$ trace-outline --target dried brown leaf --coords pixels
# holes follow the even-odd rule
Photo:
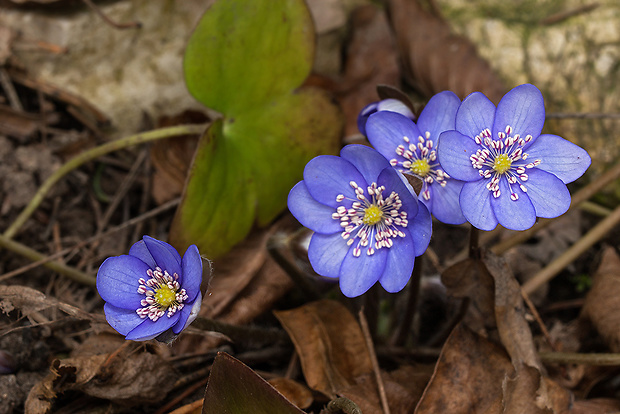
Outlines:
[[[364,374],[369,374],[373,372],[370,356],[360,326],[348,309],[338,302],[329,300],[319,300],[291,310],[274,312],[276,316],[289,334],[300,357],[302,368],[306,381],[311,388],[321,392],[333,398],[342,390],[354,384],[356,378]]]
[[[620,313],[612,310],[616,310],[620,308],[620,258],[613,247],[608,247],[603,253],[601,262],[593,278],[593,285],[586,297],[582,312],[584,316],[588,318],[613,352],[620,352]]]
[[[34,413],[45,413],[50,409],[57,395],[70,390],[79,391],[94,397],[111,400],[129,406],[146,403],[156,403],[164,399],[173,386],[179,375],[170,364],[158,355],[147,352],[131,353],[126,351],[116,354],[105,354],[80,356],[59,360],[53,360],[51,368],[51,372],[30,391],[26,403],[26,411]]]
[[[406,69],[404,74],[408,81],[425,95],[429,97],[443,90],[452,90],[462,99],[472,92],[481,91],[496,104],[506,91],[498,76],[484,59],[479,56],[474,45],[467,38],[452,33],[450,27],[445,21],[423,9],[417,0],[392,0],[388,2],[391,21],[395,32],[398,46],[403,64]]]
[[[570,414],[617,414],[620,410],[620,401],[618,400],[601,398],[597,399],[576,401],[573,405],[573,408]]]
[[[346,86],[345,95],[339,99],[346,119],[345,136],[358,134],[357,123],[357,115],[367,104],[379,100],[375,89],[377,84],[386,84],[400,87],[400,70],[396,44],[384,11],[375,5],[365,5],[355,10],[351,17],[352,37],[347,49],[343,83],[341,84]]]
[[[502,348],[468,329],[465,325],[459,324],[455,328],[446,342],[443,348],[431,380],[415,410],[415,414],[426,414],[447,413],[454,414],[485,413],[500,413],[502,397],[502,382],[506,375],[510,375],[514,369],[507,354]]]
[[[524,413],[533,414],[555,414],[568,413],[572,398],[570,393],[546,377],[543,377],[538,369],[525,365],[521,365],[517,368],[514,377],[505,377],[502,385],[504,393],[502,402],[503,414],[520,414]]]
[[[298,407],[302,409],[308,408],[312,404],[313,400],[312,392],[304,385],[296,381],[289,378],[278,377],[268,380],[269,384],[273,386],[276,390],[284,396],[291,402]]]

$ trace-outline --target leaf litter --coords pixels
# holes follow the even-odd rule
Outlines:
[[[120,412],[156,412],[174,400],[179,411],[208,413],[259,412],[275,413],[330,412],[328,401],[344,397],[364,413],[383,413],[377,378],[363,334],[353,312],[360,304],[327,299],[311,302],[266,249],[275,234],[295,233],[287,216],[264,229],[253,229],[249,237],[214,263],[215,276],[206,293],[202,314],[237,326],[250,325],[286,331],[292,344],[250,346],[188,333],[171,346],[127,344],[104,323],[100,302],[91,291],[38,269],[0,284],[0,347],[14,362],[2,362],[11,372],[0,376],[0,390],[6,402],[0,412],[85,412],[98,408]],[[551,330],[552,344],[547,343],[523,302],[515,273],[525,276],[535,270],[522,266],[535,260],[538,270],[569,246],[584,232],[578,219],[559,219],[557,228],[542,232],[506,261],[483,250],[481,255],[449,267],[441,276],[451,301],[468,304],[445,341],[425,354],[423,344],[398,349],[378,347],[381,381],[392,413],[606,413],[620,410],[619,394],[609,386],[617,381],[617,369],[582,363],[548,363],[539,352],[558,349],[569,352],[620,352],[617,294],[620,265],[617,234],[605,240],[611,247],[594,246],[589,257],[603,252],[600,267],[595,271],[583,260],[565,273],[592,274],[592,287],[583,300],[582,312],[547,312],[542,317]],[[398,86],[402,78],[426,98],[439,90],[452,89],[462,97],[475,89],[497,98],[505,91],[501,81],[466,38],[453,35],[447,22],[415,2],[392,0],[387,12],[369,4],[349,15],[353,33],[346,44],[346,62],[338,81],[325,87],[338,96],[346,117],[347,135],[353,135],[358,106],[380,98],[375,92],[378,82]],[[76,96],[15,71],[12,55],[13,33],[0,34],[3,67],[9,65],[18,96],[24,101],[23,111],[8,106],[1,111],[8,121],[1,131],[2,176],[0,221],[5,229],[22,206],[33,196],[36,186],[64,160],[100,139],[105,116]],[[19,240],[51,254],[80,240],[80,230],[94,229],[106,204],[86,185],[96,169],[87,165],[54,189],[51,199],[66,200],[63,204],[45,203]],[[190,138],[171,145],[154,145],[151,151],[154,173],[145,168],[111,220],[117,225],[152,207],[180,196],[193,153]],[[117,238],[107,238],[62,259],[72,265],[93,273],[112,247],[132,244],[128,232]],[[129,151],[103,159],[110,172],[102,177],[105,189],[113,195],[134,161],[135,152]],[[171,213],[142,223],[148,232],[165,234],[172,218]],[[2,252],[0,270],[3,274],[27,262]],[[453,229],[437,226],[431,246],[439,251]],[[553,291],[535,301],[542,306],[573,299],[556,296]],[[384,307],[394,307],[394,297],[380,297]],[[379,327],[375,341],[380,342],[389,336]],[[185,113],[178,121],[158,120],[159,124],[188,121]],[[424,278],[438,277],[427,267]],[[83,104],[77,115],[68,108]],[[294,266],[300,265],[293,256],[288,256]],[[562,289],[573,289],[564,279]],[[205,121],[207,114],[193,115]],[[142,185],[153,178],[153,186]],[[317,291],[325,291],[323,280]],[[210,372],[209,386],[203,386]],[[37,142],[44,137],[49,145]]]

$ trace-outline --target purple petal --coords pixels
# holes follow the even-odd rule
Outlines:
[[[412,237],[408,230],[404,228],[403,232],[406,234],[405,238],[401,238],[395,239],[393,245],[388,252],[385,269],[379,281],[385,290],[391,293],[397,292],[403,289],[409,280],[413,269],[415,254],[414,246]]]
[[[415,253],[415,256],[419,256],[425,252],[429,244],[432,232],[432,221],[430,213],[424,205],[420,203],[418,213],[413,219],[409,219],[409,223],[407,227],[412,239]],[[396,244],[396,240],[393,242]]]
[[[350,162],[363,176],[367,184],[370,184],[377,181],[379,174],[383,169],[391,167],[388,161],[379,153],[375,149],[362,145],[347,145],[342,149],[340,154],[342,158]]]
[[[433,208],[430,210],[436,219],[444,223],[451,224],[463,224],[466,220],[462,213],[459,201],[459,195],[464,183],[465,182],[453,179],[448,179],[445,186],[443,187],[436,183],[431,186],[431,198],[433,201]]]
[[[366,105],[360,112],[357,119],[357,125],[359,130],[362,135],[366,135],[366,129],[365,127],[367,123],[369,117],[373,114],[377,112],[378,102],[373,102],[373,103]]]
[[[182,312],[176,312],[169,318],[165,315],[154,322],[148,318],[145,318],[144,322],[129,332],[126,336],[126,340],[143,341],[152,339],[169,329],[178,322]]]
[[[509,186],[506,177],[500,178],[499,187],[501,194],[498,198],[491,197],[491,204],[496,217],[500,225],[508,229],[515,230],[524,230],[528,229],[534,225],[536,220],[536,212],[526,193],[521,190],[517,184]],[[518,197],[517,201],[511,199],[511,193],[515,193]]]
[[[392,168],[388,167],[383,170],[379,175],[376,183],[380,186],[385,186],[385,190],[383,193],[384,199],[388,197],[391,193],[393,191],[397,193],[402,203],[401,211],[405,211],[409,220],[417,215],[419,204],[414,190],[408,183],[406,179],[403,175]]]
[[[151,254],[145,244],[144,240],[140,240],[132,245],[128,254],[138,258],[147,264],[148,264],[151,269],[154,269],[157,265]]]
[[[456,114],[461,102],[459,98],[451,91],[444,91],[433,96],[429,101],[418,118],[417,125],[423,135],[426,131],[430,132],[430,139],[437,141],[440,134],[445,131],[455,129],[455,125]]]
[[[176,324],[172,327],[172,331],[176,334],[178,334],[188,326],[195,320],[199,313],[201,307],[202,297],[200,291],[196,299],[193,303],[189,303],[181,309],[181,314]]]
[[[539,159],[543,162],[537,168],[548,172],[556,176],[566,184],[575,180],[583,175],[591,163],[591,159],[588,153],[582,148],[556,135],[542,134],[527,150],[529,157],[527,162]]]
[[[179,282],[183,284],[181,265],[181,258],[176,249],[169,244],[145,235],[143,236],[146,246],[160,268],[167,271],[171,276],[175,273],[179,275]]]
[[[308,191],[304,181],[301,181],[292,188],[288,197],[288,206],[289,210],[298,221],[304,226],[318,233],[329,234],[343,231],[338,220],[336,220],[331,217],[335,210],[334,208],[320,203],[313,199]]]
[[[545,113],[544,100],[540,91],[534,86],[530,84],[524,84],[514,88],[503,97],[498,105],[492,132],[493,139],[498,139],[498,132],[504,132],[507,125],[512,127],[512,136],[517,134],[524,138],[529,134],[535,139],[540,135],[545,121]]]
[[[309,260],[315,272],[325,277],[336,278],[340,276],[340,271],[343,260],[350,248],[342,238],[340,233],[326,235],[314,233],[311,238],[308,250],[308,254]]]
[[[456,131],[446,131],[441,134],[438,147],[438,158],[442,168],[446,172],[453,178],[464,181],[475,181],[480,180],[479,170],[474,168],[470,159],[471,155],[476,153],[481,147],[471,139]]]
[[[396,148],[400,145],[404,145],[407,149],[407,144],[403,138],[408,137],[410,141],[414,144],[418,142],[418,136],[421,136],[421,132],[412,120],[400,114],[389,112],[378,112],[370,117],[366,126],[367,136],[369,141],[377,151],[383,155],[387,160],[396,159],[400,162],[407,160],[403,157],[396,154]]]
[[[326,155],[321,155],[309,161],[304,170],[304,181],[307,189],[311,196],[317,201],[322,204],[335,208],[340,204],[336,201],[336,197],[341,194],[348,198],[352,199],[356,198],[355,193],[350,184],[352,180],[365,189],[367,184],[360,172],[348,161],[336,156]]]
[[[557,217],[565,213],[569,208],[571,201],[570,193],[564,183],[554,175],[535,168],[528,171],[528,180],[524,184],[527,190],[527,194],[536,211],[538,217],[552,218]]]
[[[339,283],[342,293],[348,297],[356,297],[361,295],[367,291],[374,285],[384,272],[389,249],[386,248],[376,249],[373,255],[367,256],[366,249],[362,249],[362,254],[358,257],[353,256],[351,249],[344,259],[342,265]],[[399,241],[395,239],[395,243]]]
[[[96,283],[98,291],[103,300],[119,308],[126,309],[135,310],[141,307],[140,302],[145,296],[137,293],[140,278],[148,279],[147,271],[151,268],[143,261],[133,256],[125,255],[111,257],[105,260],[98,270]]]
[[[410,108],[401,101],[396,99],[389,98],[378,102],[372,103],[363,108],[358,117],[357,122],[358,128],[363,135],[367,135],[366,125],[368,118],[373,114],[377,112],[382,112],[384,111],[398,113],[410,119],[414,119],[415,117]]]
[[[118,308],[108,303],[104,303],[104,311],[106,319],[111,326],[119,333],[124,336],[128,334],[132,330],[145,321],[145,319],[139,317],[135,310]]]
[[[496,109],[494,104],[483,94],[479,92],[474,92],[464,99],[459,108],[456,115],[456,121],[455,125],[457,130],[466,136],[472,139],[486,129],[492,127],[495,116]]]
[[[478,180],[480,181],[469,182],[464,184],[459,197],[459,201],[464,216],[473,226],[481,230],[489,231],[494,229],[498,223],[491,206],[491,193],[486,187],[488,180]]]
[[[182,266],[183,282],[181,286],[186,292],[188,296],[187,302],[192,302],[200,292],[200,288],[202,281],[203,272],[202,259],[196,245],[192,245],[187,248],[182,260]]]

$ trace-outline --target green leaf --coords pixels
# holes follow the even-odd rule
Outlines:
[[[229,355],[224,353],[218,353],[212,368],[205,394],[202,414],[302,414],[305,413],[291,403],[273,387],[243,363]]]
[[[314,32],[311,18],[303,0],[218,0],[205,14],[188,44],[185,59],[186,82],[193,95],[211,108],[222,112],[223,118],[215,123],[200,140],[183,196],[170,232],[170,242],[181,251],[191,244],[196,244],[201,252],[213,259],[229,251],[232,246],[244,239],[254,224],[265,227],[286,208],[287,195],[294,184],[302,179],[303,168],[308,161],[317,155],[337,152],[343,127],[343,120],[339,109],[322,90],[310,88],[298,89],[311,69],[314,50]]]
[[[270,101],[275,97],[282,95],[299,86],[309,74],[313,64],[315,39],[311,16],[304,2],[299,0],[225,0],[215,2],[201,20],[189,41],[185,54],[184,69],[187,87],[194,97],[208,107],[232,117]]]

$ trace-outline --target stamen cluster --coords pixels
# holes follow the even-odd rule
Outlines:
[[[409,137],[403,135],[403,140],[406,145],[401,144],[396,147],[395,152],[398,155],[406,159],[406,161],[400,162],[395,158],[390,159],[390,163],[393,167],[402,166],[401,172],[412,174],[420,178],[423,182],[423,186],[420,194],[425,200],[429,200],[431,196],[430,194],[429,185],[436,181],[442,187],[446,187],[446,182],[450,177],[440,167],[434,147],[434,142],[430,139],[431,133],[427,130],[424,137],[419,135],[417,144],[412,143]]]
[[[392,191],[388,197],[384,199],[382,194],[386,186],[379,186],[374,182],[365,189],[369,197],[364,194],[364,189],[354,181],[350,181],[349,185],[355,190],[356,200],[348,200],[353,202],[348,209],[343,203],[337,207],[336,212],[332,214],[332,219],[340,221],[340,226],[344,228],[341,237],[347,241],[349,247],[359,238],[358,244],[352,250],[352,255],[359,258],[363,247],[367,247],[366,254],[371,257],[378,249],[392,247],[393,243],[392,239],[398,236],[404,239],[405,235],[398,227],[406,228],[408,224],[406,211],[399,211],[403,205],[398,194]],[[342,203],[346,198],[342,193],[335,198],[338,203]]]
[[[166,313],[169,318],[184,307],[184,303],[188,298],[186,290],[181,288],[178,281],[179,276],[176,272],[172,276],[166,271],[156,266],[156,269],[147,269],[148,281],[141,277],[138,281],[139,285],[137,292],[146,296],[141,301],[142,308],[137,309],[136,313],[143,319],[147,317],[154,322],[160,318]]]
[[[511,185],[518,185],[522,192],[528,192],[524,184],[529,178],[525,170],[533,168],[541,164],[541,160],[535,160],[531,162],[524,162],[528,157],[527,153],[523,152],[523,147],[534,139],[529,133],[525,138],[521,138],[519,134],[512,135],[513,129],[509,124],[503,132],[499,131],[497,139],[493,139],[490,129],[487,128],[474,137],[474,141],[483,148],[470,156],[471,165],[477,169],[480,176],[485,179],[491,179],[485,186],[492,194],[494,198],[500,197],[501,193],[499,183],[502,176],[506,177],[511,194],[510,195],[511,200],[516,201],[520,198]]]

